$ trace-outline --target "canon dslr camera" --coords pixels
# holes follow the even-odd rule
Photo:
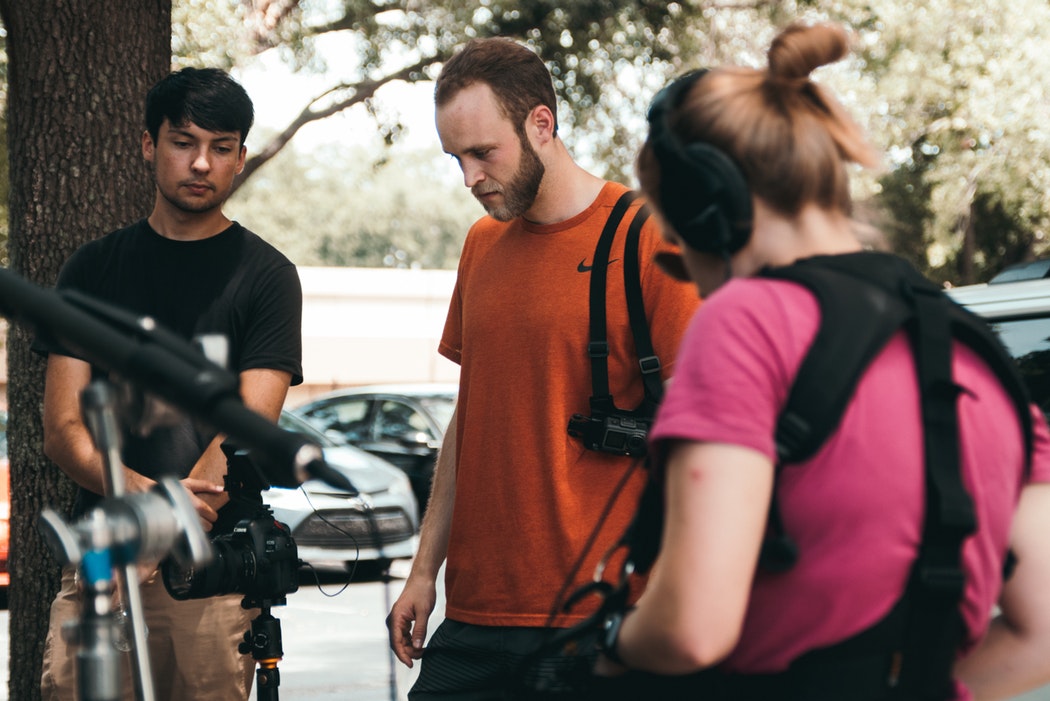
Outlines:
[[[183,567],[170,557],[162,565],[163,581],[170,595],[177,600],[196,599],[233,593],[244,594],[246,607],[286,603],[285,596],[298,590],[298,570],[300,565],[296,544],[287,525],[276,520],[270,508],[262,502],[261,491],[270,487],[246,452],[224,444],[223,448],[228,460],[228,473],[225,480],[230,502],[221,509],[212,540],[215,556],[211,563],[201,568]]]
[[[586,416],[582,414],[574,414],[568,424],[568,434],[580,439],[587,449],[624,456],[643,457],[647,450],[647,436],[652,423],[652,416],[641,416],[634,412],[617,410],[612,412],[595,412],[595,416]]]

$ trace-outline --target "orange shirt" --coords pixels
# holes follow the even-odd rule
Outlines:
[[[588,354],[590,266],[599,235],[624,186],[608,182],[591,206],[566,222],[540,226],[518,219],[503,224],[485,216],[470,229],[461,257],[458,278],[439,351],[462,366],[458,410],[456,491],[446,571],[447,617],[477,625],[540,626],[549,624],[552,607],[593,530],[601,523],[601,532],[568,592],[589,580],[601,555],[621,536],[632,517],[646,475],[639,466],[604,521],[600,516],[633,459],[588,450],[565,430],[573,413],[590,414],[591,368]],[[652,264],[653,253],[666,248],[652,219],[642,230],[639,254],[644,302],[653,342],[665,380],[672,369],[679,341],[698,303],[694,286],[672,280]],[[643,390],[628,319],[622,269],[626,230],[639,204],[636,200],[621,223],[608,260],[607,301],[610,388],[618,407],[632,410],[642,401]],[[556,619],[555,625],[574,624],[593,609],[590,605]]]

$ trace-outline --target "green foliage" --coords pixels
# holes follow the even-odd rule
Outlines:
[[[246,30],[245,4],[239,0],[174,0],[172,6],[172,43],[173,69],[189,66],[222,68],[228,70],[250,55],[254,49],[250,34]]]
[[[975,195],[968,230],[963,235],[971,237],[973,250],[970,254],[966,245],[954,250],[943,264],[930,270],[931,277],[944,281],[967,279],[986,281],[992,278],[1007,265],[1032,258],[1035,242],[1035,229],[1030,222],[1025,222],[1021,211],[1022,205],[1018,202],[1004,201],[995,193],[980,192]]]
[[[857,31],[857,58],[819,72],[871,132],[873,143],[890,154],[887,174],[858,181],[858,195],[869,198],[891,246],[938,276],[958,283],[987,278],[999,265],[1046,253],[1050,243],[1050,131],[1044,127],[1048,85],[1032,77],[1050,74],[1050,55],[1045,51],[1050,23],[1050,4],[1042,0],[1011,0],[990,11],[985,0],[804,0],[722,4],[693,0],[668,3],[603,0],[457,0],[446,2],[344,0],[175,0],[173,7],[173,65],[239,66],[259,52],[274,48],[296,69],[315,73],[329,68],[316,48],[316,38],[337,32],[352,46],[357,65],[340,67],[345,80],[311,107],[320,114],[325,106],[362,104],[376,116],[377,131],[386,144],[395,144],[403,133],[398,123],[385,120],[380,96],[352,97],[365,85],[381,85],[401,67],[414,67],[403,78],[412,81],[432,79],[442,59],[466,38],[506,34],[528,42],[549,62],[562,103],[562,135],[584,165],[603,176],[633,182],[633,157],[645,132],[644,114],[649,98],[671,75],[696,66],[732,62],[759,66],[776,28],[798,18],[839,20]],[[421,255],[396,223],[382,224],[375,218],[368,233],[325,232],[316,243],[302,244],[304,260],[381,262],[390,248],[426,266],[445,254]],[[0,242],[6,239],[6,140],[0,153]],[[445,229],[469,218],[458,213],[438,216],[432,232],[444,241]],[[6,87],[6,59],[0,50],[0,70]],[[395,234],[405,240],[404,246],[382,240]],[[316,208],[331,209],[331,205],[311,196]],[[279,152],[285,142],[276,140],[269,152]],[[972,252],[963,245],[969,235],[976,246]],[[475,207],[459,193],[462,209]]]
[[[928,268],[927,251],[929,243],[926,232],[934,214],[930,208],[930,187],[926,180],[932,167],[932,159],[924,153],[921,142],[913,148],[911,157],[879,179],[880,193],[873,201],[880,213],[876,223],[886,238],[889,248],[908,259],[921,268]]]
[[[326,265],[368,267],[454,268],[469,225],[482,214],[481,207],[463,186],[455,166],[446,159],[438,160],[436,150],[423,153],[386,152],[364,147],[341,147],[334,145],[321,153],[301,154],[290,148],[283,151],[267,169],[262,170],[234,195],[227,207],[228,213],[283,251],[298,265]]]
[[[602,175],[626,181],[633,178],[633,158],[644,130],[644,115],[649,99],[671,74],[699,65],[739,56],[761,38],[771,38],[774,18],[795,12],[795,2],[757,3],[743,10],[715,13],[705,2],[618,2],[614,0],[457,0],[440,4],[414,1],[379,3],[362,0],[303,1],[293,44],[285,45],[295,65],[311,71],[326,67],[314,52],[317,39],[338,32],[344,47],[351,47],[355,64],[335,67],[342,80],[304,109],[301,120],[308,121],[355,104],[381,100],[373,91],[394,77],[412,82],[433,79],[443,60],[468,38],[500,35],[515,37],[532,46],[548,63],[561,101],[559,119],[566,142],[589,168]]]
[[[873,17],[862,29],[865,76],[872,82],[856,100],[868,114],[874,142],[891,153],[910,155],[921,146],[930,164],[921,173],[922,184],[914,191],[925,202],[912,205],[930,211],[923,230],[930,267],[958,284],[986,279],[996,266],[1046,252],[1050,181],[1045,164],[1050,156],[1050,133],[1044,127],[1048,85],[1040,79],[1050,68],[1050,58],[1045,50],[1050,24],[1050,5],[1043,0],[1016,0],[997,4],[993,12],[983,0],[857,0]],[[964,245],[973,232],[983,232],[972,255]],[[908,167],[906,158],[890,162],[891,167]]]

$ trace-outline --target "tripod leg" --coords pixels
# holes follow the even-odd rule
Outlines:
[[[256,679],[257,697],[258,701],[278,701],[278,689],[280,682],[280,675],[277,665],[277,659],[273,660],[263,660],[259,661],[259,666],[256,672]]]

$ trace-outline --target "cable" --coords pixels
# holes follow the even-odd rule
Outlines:
[[[544,627],[549,628],[567,600],[566,595],[593,546],[613,507],[619,499],[628,480],[643,461],[643,457],[636,457],[632,462],[613,490],[594,528],[590,534],[578,558],[574,564],[555,598],[554,603]]]
[[[338,532],[346,536],[353,542],[356,554],[347,579],[341,588],[333,594],[329,594],[322,589],[315,567],[309,566],[314,575],[320,592],[325,596],[332,598],[343,593],[353,581],[360,558],[360,545],[355,536],[328,520],[313,504],[304,486],[299,487],[315,515],[323,522]],[[374,540],[379,562],[385,561],[383,545],[375,516],[375,511],[371,504],[364,499],[360,499],[361,510],[365,515],[368,521],[371,535]],[[388,686],[391,701],[397,701],[396,660],[392,650],[389,650],[389,671]],[[379,575],[383,584],[384,605],[388,612],[391,607],[390,580],[389,565],[387,565]]]

